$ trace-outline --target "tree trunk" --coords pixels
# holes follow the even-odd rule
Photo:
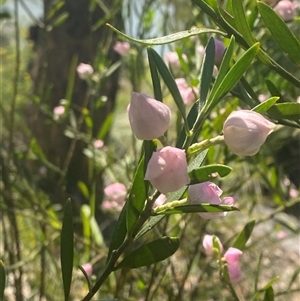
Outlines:
[[[47,178],[39,184],[51,197],[54,202],[64,202],[69,196],[79,205],[84,201],[77,186],[79,180],[89,186],[87,159],[83,153],[83,148],[87,145],[82,141],[77,141],[75,145],[72,139],[65,137],[64,131],[68,122],[54,123],[49,113],[53,111],[53,108],[59,105],[61,99],[65,99],[72,62],[94,64],[101,52],[101,62],[106,57],[105,61],[111,64],[120,58],[111,48],[115,40],[115,35],[104,23],[108,22],[119,28],[123,28],[121,13],[121,1],[102,1],[108,10],[119,12],[109,18],[99,6],[90,9],[92,1],[82,0],[66,0],[63,6],[51,16],[54,0],[45,0],[45,14],[44,18],[45,30],[35,27],[31,28],[31,38],[34,42],[34,58],[31,64],[31,74],[33,81],[33,94],[38,96],[39,102],[32,102],[28,105],[26,114],[28,123],[33,135],[44,153],[48,161],[63,170],[67,165],[65,178],[58,173],[48,169]],[[119,72],[117,71],[104,81],[98,94],[107,96],[107,100],[101,108],[94,110],[92,118],[94,122],[92,132],[94,137],[110,112],[114,111]],[[88,85],[75,74],[74,88],[71,99],[71,107],[82,108],[87,96]],[[68,14],[67,20],[61,25],[53,26],[53,20],[62,14]],[[91,29],[99,21],[103,21],[101,26],[95,30]],[[98,186],[102,192],[101,179]],[[80,108],[76,117],[80,119]],[[44,110],[45,106],[48,110],[48,115]],[[84,131],[83,125],[79,131]]]

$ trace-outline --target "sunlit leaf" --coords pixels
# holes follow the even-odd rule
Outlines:
[[[243,229],[238,235],[235,240],[232,246],[233,247],[242,250],[246,247],[245,246],[251,235],[255,225],[255,220],[252,220],[245,225]]]
[[[163,237],[145,244],[135,250],[129,254],[116,266],[115,270],[122,268],[132,269],[137,268],[144,266],[148,266],[152,264],[163,260],[169,257],[174,254],[177,250],[180,243],[178,238],[174,237]]]
[[[219,176],[223,177],[229,174],[232,170],[232,168],[228,166],[219,164],[212,164],[214,165],[209,165],[201,167],[198,168],[193,170],[188,173],[191,183],[189,184],[194,184],[203,182],[211,180]]]
[[[265,292],[264,299],[262,300],[267,301],[274,301],[275,299],[274,291],[272,286],[271,286],[267,288]]]
[[[179,214],[186,213],[194,213],[203,212],[216,213],[234,211],[238,211],[239,209],[238,208],[226,205],[222,205],[202,204],[191,204],[187,205],[182,205],[176,206],[172,208],[167,208],[164,210],[155,212],[156,215],[164,214],[165,215]]]
[[[143,210],[146,199],[147,198],[146,189],[144,177],[144,156],[140,161],[137,167],[133,182],[129,196],[127,202],[127,207],[126,222],[127,232],[130,233],[135,225],[139,217],[142,210]]]
[[[227,34],[219,30],[206,28],[199,28],[191,29],[175,33],[165,36],[157,38],[141,40],[142,39],[136,39],[127,35],[124,33],[120,31],[111,25],[107,23],[106,25],[123,37],[133,42],[148,46],[161,45],[175,42],[183,39],[189,37],[196,35],[203,34],[213,33],[217,33],[225,36]]]
[[[272,97],[263,102],[251,109],[254,111],[262,114],[268,111],[280,98],[281,97]]]
[[[72,204],[70,199],[68,199],[64,208],[64,212],[62,225],[61,236],[61,244],[60,242],[61,248],[61,264],[63,284],[64,292],[64,297],[67,301],[69,297],[72,278],[73,263],[74,251],[74,244],[73,223],[72,208]]]
[[[257,4],[259,12],[266,26],[270,31],[273,37],[284,52],[288,54],[289,58],[298,66],[300,66],[300,42],[298,38],[294,35],[286,24],[273,9],[268,5],[258,0]]]

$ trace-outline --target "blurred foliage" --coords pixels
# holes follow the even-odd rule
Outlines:
[[[201,244],[205,234],[216,234],[226,249],[236,243],[237,236],[252,219],[256,221],[252,235],[241,241],[245,244],[242,261],[243,280],[234,287],[239,300],[270,300],[274,288],[275,300],[296,300],[299,295],[298,241],[299,243],[299,155],[300,141],[299,122],[271,119],[280,124],[257,155],[245,159],[233,155],[226,147],[219,145],[210,147],[203,164],[228,164],[233,170],[227,177],[214,179],[226,194],[237,197],[239,212],[228,213],[227,218],[205,221],[196,214],[170,215],[158,222],[157,215],[150,220],[155,227],[131,243],[119,265],[131,268],[132,258],[142,265],[154,262],[153,265],[131,270],[122,269],[110,272],[97,295],[97,299],[114,298],[121,300],[233,300],[232,289],[220,276],[219,263],[206,256]],[[32,92],[33,83],[29,71],[33,56],[33,43],[28,40],[28,29],[15,22],[16,10],[1,16],[1,104],[1,144],[0,148],[1,168],[0,196],[1,222],[1,258],[7,274],[5,300],[63,300],[64,291],[60,263],[60,250],[63,215],[63,203],[59,200],[53,201],[53,196],[60,187],[53,186],[50,191],[44,191],[39,184],[53,173],[61,173],[60,169],[49,161],[38,141],[34,139],[25,119],[24,110],[30,100],[38,105],[39,101]],[[153,88],[146,53],[142,45],[131,42],[130,52],[114,64],[105,57],[106,45],[99,45],[94,67],[95,72],[89,84],[88,96],[96,107],[102,107],[107,100],[101,93],[103,80],[120,67],[121,72],[116,106],[94,137],[91,133],[91,126],[94,122],[90,106],[82,111],[84,128],[77,129],[75,112],[83,108],[74,107],[56,120],[51,105],[44,103],[41,107],[49,123],[61,126],[64,135],[85,145],[81,155],[88,159],[89,183],[78,182],[77,186],[86,201],[79,204],[80,211],[73,216],[74,229],[74,252],[70,300],[81,300],[105,269],[107,262],[106,256],[121,245],[126,235],[126,226],[120,236],[111,242],[116,225],[126,225],[124,214],[105,212],[101,206],[102,196],[96,201],[95,175],[103,171],[105,185],[116,182],[124,183],[129,192],[133,186],[135,170],[141,156],[141,143],[133,137],[127,119],[126,108],[130,100],[130,90],[153,95]],[[153,38],[196,27],[225,29],[194,4],[198,2],[213,3],[218,1],[163,1],[147,0],[116,2],[113,10],[108,9],[103,1],[90,1],[90,10],[100,8],[108,13],[94,24],[94,30],[105,23],[109,15],[113,15],[122,5],[126,34],[138,39]],[[255,58],[240,81],[241,85],[230,90],[206,116],[196,140],[200,141],[220,135],[226,117],[235,109],[253,107],[259,104],[261,98],[280,97],[278,103],[296,102],[300,95],[300,88],[268,68]],[[170,50],[187,56],[187,61],[181,60],[181,70],[176,77],[184,77],[191,86],[200,87],[201,59],[197,47],[206,47],[211,35],[202,34],[170,44],[154,47],[162,57]],[[296,78],[300,78],[299,66],[292,63],[266,28],[254,7],[257,1],[247,0],[244,4],[251,31],[268,55]],[[172,108],[174,121],[168,134],[169,143],[174,145],[178,139],[182,125],[181,115],[176,116],[177,108],[166,82],[160,81],[164,101]],[[180,246],[175,254],[162,262],[157,262],[172,254],[177,248],[177,239],[172,240],[176,247],[166,251],[167,255],[163,257],[159,250],[169,239],[158,240],[166,235],[180,240]],[[88,283],[78,266],[87,263],[93,264],[93,274]],[[68,15],[58,15],[48,30],[64,25]],[[233,47],[233,61],[238,61],[245,52],[237,43]],[[288,28],[297,36],[299,29],[299,17],[288,23]],[[94,141],[105,137],[107,132],[111,134],[102,148],[95,148]],[[156,255],[153,261],[146,257],[136,259],[136,250]],[[64,5],[64,1],[54,1],[49,18]],[[192,118],[192,107],[183,107],[187,118]],[[213,35],[229,46],[229,39],[218,35]],[[170,196],[168,200],[176,200],[185,195],[183,190],[180,195]],[[230,1],[219,1],[221,7],[228,9]],[[38,169],[26,168],[33,161]],[[20,36],[16,36],[16,30],[20,30]],[[131,191],[139,191],[140,186]],[[20,62],[16,59],[20,53]]]

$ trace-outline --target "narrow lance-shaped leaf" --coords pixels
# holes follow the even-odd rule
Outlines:
[[[262,114],[268,111],[280,98],[281,97],[272,97],[263,102],[251,109],[254,111]]]
[[[146,199],[147,198],[146,191],[144,176],[144,157],[142,157],[137,167],[132,186],[127,203],[126,225],[127,229],[127,233],[130,234],[138,219],[142,210],[143,210]]]
[[[154,92],[154,98],[160,101],[162,101],[163,97],[162,92],[160,81],[158,74],[158,73],[155,60],[153,56],[153,52],[151,50],[150,52],[148,47],[147,50],[148,58],[150,70],[152,81],[153,88]]]
[[[169,257],[174,254],[177,250],[180,243],[178,238],[174,237],[163,237],[145,244],[135,250],[129,254],[116,266],[115,270],[122,268],[132,269],[137,268],[144,266],[148,266],[163,260]]]
[[[234,36],[232,36],[228,47],[225,52],[221,65],[219,69],[219,72],[210,93],[210,95],[214,95],[216,92],[221,83],[228,72],[230,65],[233,53],[235,41]],[[207,106],[207,111],[213,108],[212,107]]]
[[[61,262],[62,274],[64,293],[64,300],[68,300],[69,297],[72,278],[73,263],[74,251],[74,242],[73,225],[72,204],[70,199],[68,199],[65,206],[64,211],[62,227],[61,234]]]
[[[288,54],[289,58],[298,66],[300,66],[300,41],[296,37],[291,31],[286,24],[270,6],[262,2],[258,1],[257,4],[259,12],[266,26],[270,31],[273,37],[284,52]]]
[[[206,100],[212,79],[213,70],[214,66],[215,50],[215,45],[214,40],[215,39],[211,38],[208,43],[205,53],[204,60],[202,64],[202,66],[200,78],[200,95],[199,106],[199,110],[200,112]]]
[[[275,299],[274,300],[275,296],[274,291],[272,286],[270,286],[270,288],[269,286],[265,292],[264,299],[264,301],[274,301]]]
[[[110,244],[107,258],[107,262],[109,262],[110,259],[113,251],[118,249],[124,241],[127,233],[126,223],[127,203],[125,203],[124,207],[123,207],[118,219],[117,223],[113,232],[113,233]]]
[[[0,301],[4,301],[4,292],[6,284],[6,273],[3,262],[0,259]]]
[[[294,103],[290,102],[288,103],[280,103],[276,104],[273,106],[268,110],[268,114],[272,117],[279,119],[286,118],[284,119],[294,120],[299,123],[300,121],[300,103]]]
[[[236,26],[238,30],[241,34],[248,44],[249,46],[254,44],[256,41],[250,29],[243,6],[243,1],[237,0],[231,0],[232,2],[232,9]]]
[[[125,34],[114,27],[110,24],[105,24],[117,33],[127,39],[133,42],[147,46],[161,45],[175,42],[183,39],[189,37],[201,34],[216,33],[226,36],[226,33],[223,32],[219,30],[207,28],[199,28],[191,29],[175,33],[165,36],[157,38],[141,40],[142,39],[136,39]]]
[[[162,208],[161,210],[159,209],[152,214],[159,215],[161,214],[166,215],[180,214],[187,213],[194,213],[203,212],[216,213],[234,211],[238,211],[239,209],[235,207],[227,205],[222,205],[202,204],[198,204],[180,205],[172,207],[171,206],[169,207],[167,203],[165,206],[161,206]]]
[[[222,81],[211,93],[209,97],[208,103],[210,106],[214,106],[220,98],[227,94],[238,82],[248,68],[249,68],[259,49],[259,43],[256,43],[243,54],[240,58],[227,73]]]
[[[236,238],[232,246],[233,247],[242,250],[244,249],[247,242],[250,237],[252,232],[255,225],[255,220],[253,220],[248,223],[247,223],[243,229]]]
[[[232,170],[232,168],[228,166],[219,164],[215,164],[213,165],[209,165],[198,168],[191,171],[188,174],[191,181],[191,184],[194,184],[203,182],[211,180],[219,176],[224,177],[229,174]]]
[[[252,301],[257,299],[261,294],[265,292],[281,277],[278,276],[276,276],[270,280],[263,288],[258,290],[255,294],[253,298],[250,300]]]
[[[188,124],[186,119],[185,108],[182,98],[177,85],[175,81],[168,68],[161,57],[160,56],[154,49],[150,48],[149,47],[148,52],[149,54],[151,51],[151,57],[152,57],[161,76],[169,90],[182,116],[185,126],[187,132],[189,131]]]

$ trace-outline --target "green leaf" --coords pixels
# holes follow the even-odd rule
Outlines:
[[[212,164],[214,165],[209,165],[194,169],[188,173],[191,183],[189,184],[194,184],[203,182],[211,180],[219,176],[223,177],[229,174],[232,170],[232,168],[228,166],[219,164]]]
[[[219,70],[217,77],[212,89],[211,93],[215,93],[215,92],[221,83],[228,72],[232,58],[234,49],[235,41],[234,35],[233,37],[232,35],[228,46],[224,54],[224,56],[221,64]]]
[[[144,266],[148,266],[163,260],[169,257],[175,253],[178,248],[180,243],[178,238],[174,237],[163,237],[145,244],[135,250],[126,256],[115,268],[115,270],[122,268],[132,269],[137,268]]]
[[[140,216],[140,214],[144,207],[145,202],[147,198],[145,182],[144,177],[144,157],[142,157],[137,167],[133,182],[127,203],[126,225],[127,229],[127,233],[130,234],[135,226],[136,222]]]
[[[77,183],[77,187],[78,187],[80,191],[87,200],[88,200],[90,195],[89,190],[86,184],[82,181],[78,181]]]
[[[198,168],[202,165],[203,162],[206,157],[208,150],[205,150],[203,151],[197,155],[193,161],[189,164],[188,168],[188,172],[190,172]]]
[[[266,26],[270,31],[273,37],[284,52],[288,54],[289,57],[299,68],[300,64],[300,43],[296,36],[292,33],[286,24],[272,8],[268,5],[258,0],[257,4],[259,12]]]
[[[53,27],[56,27],[61,25],[68,19],[69,15],[69,13],[68,12],[64,12],[62,13],[56,17],[52,24]]]
[[[148,50],[148,54],[151,53],[151,57],[153,58],[153,63],[155,63],[156,67],[169,90],[181,114],[183,118],[187,132],[188,130],[188,126],[186,118],[185,109],[184,102],[183,104],[182,98],[177,85],[175,81],[168,68],[161,57],[160,56],[154,49],[150,48]]]
[[[155,212],[156,215],[164,214],[165,215],[179,214],[188,213],[194,213],[203,212],[216,213],[232,211],[238,211],[239,209],[235,207],[226,205],[222,205],[202,204],[190,204],[188,205],[181,205],[168,208],[167,206],[165,210]]]
[[[289,291],[290,290],[292,286],[295,281],[296,279],[297,281],[298,276],[300,273],[300,266],[298,266],[295,270],[293,274],[292,275],[291,279],[289,283],[287,291]]]
[[[280,98],[281,97],[272,97],[267,100],[261,103],[253,108],[252,107],[252,111],[263,114],[264,113],[268,111]]]
[[[220,98],[226,95],[235,86],[246,71],[249,68],[259,49],[259,43],[256,43],[246,51],[227,73],[219,85],[217,87],[217,80],[216,82],[213,88],[214,88],[209,97],[208,103],[210,106],[214,106]]]
[[[238,30],[248,44],[248,45],[252,45],[256,43],[256,40],[253,35],[250,29],[243,6],[243,1],[237,0],[231,0],[232,2],[232,9],[235,22],[236,25]]]
[[[242,250],[244,249],[247,242],[250,237],[252,232],[255,225],[255,220],[251,220],[253,221],[248,222],[243,229],[236,238],[232,246],[233,247]]]
[[[251,300],[252,301],[256,299],[263,293],[267,291],[267,290],[281,277],[277,276],[273,278],[262,288],[263,289],[258,290],[254,296]]]
[[[196,35],[203,34],[213,33],[217,33],[226,36],[226,33],[223,32],[215,29],[203,28],[199,28],[191,29],[175,33],[165,36],[157,38],[141,40],[142,39],[136,39],[125,34],[114,27],[110,24],[106,23],[106,25],[120,35],[129,40],[136,43],[148,46],[161,45],[175,42],[183,39],[189,37]]]
[[[72,278],[73,263],[74,251],[74,244],[73,223],[72,208],[72,204],[70,199],[68,199],[65,205],[64,210],[62,227],[61,234],[61,244],[60,242],[61,248],[60,252],[61,254],[61,261],[62,275],[65,301],[69,298],[71,284]]]
[[[204,103],[205,105],[206,98],[208,94],[211,82],[212,82],[212,77],[214,65],[215,51],[215,46],[214,39],[212,38],[211,37],[206,48],[204,60],[202,64],[202,68],[200,78],[200,95],[199,110],[200,112]]]
[[[6,284],[6,273],[4,265],[2,261],[0,259],[0,301],[4,301],[4,292]]]
[[[297,121],[295,122],[299,122],[300,120],[300,103],[294,103],[288,102],[290,103],[280,103],[276,104],[269,109],[267,113],[272,117],[278,119],[283,119],[281,118]]]
[[[264,301],[274,301],[275,299],[274,291],[272,286],[270,286],[270,288],[269,286],[265,292],[264,299]]]
[[[124,240],[126,236],[127,232],[126,223],[127,203],[125,203],[120,214],[112,236],[110,244],[107,258],[107,262],[109,262],[110,259],[113,251],[118,249],[120,247]]]
[[[152,48],[147,48],[148,59],[149,63],[150,70],[154,92],[154,96],[156,100],[162,101],[163,97],[162,92],[160,81],[157,70],[155,58],[153,57],[153,53],[150,49]]]

